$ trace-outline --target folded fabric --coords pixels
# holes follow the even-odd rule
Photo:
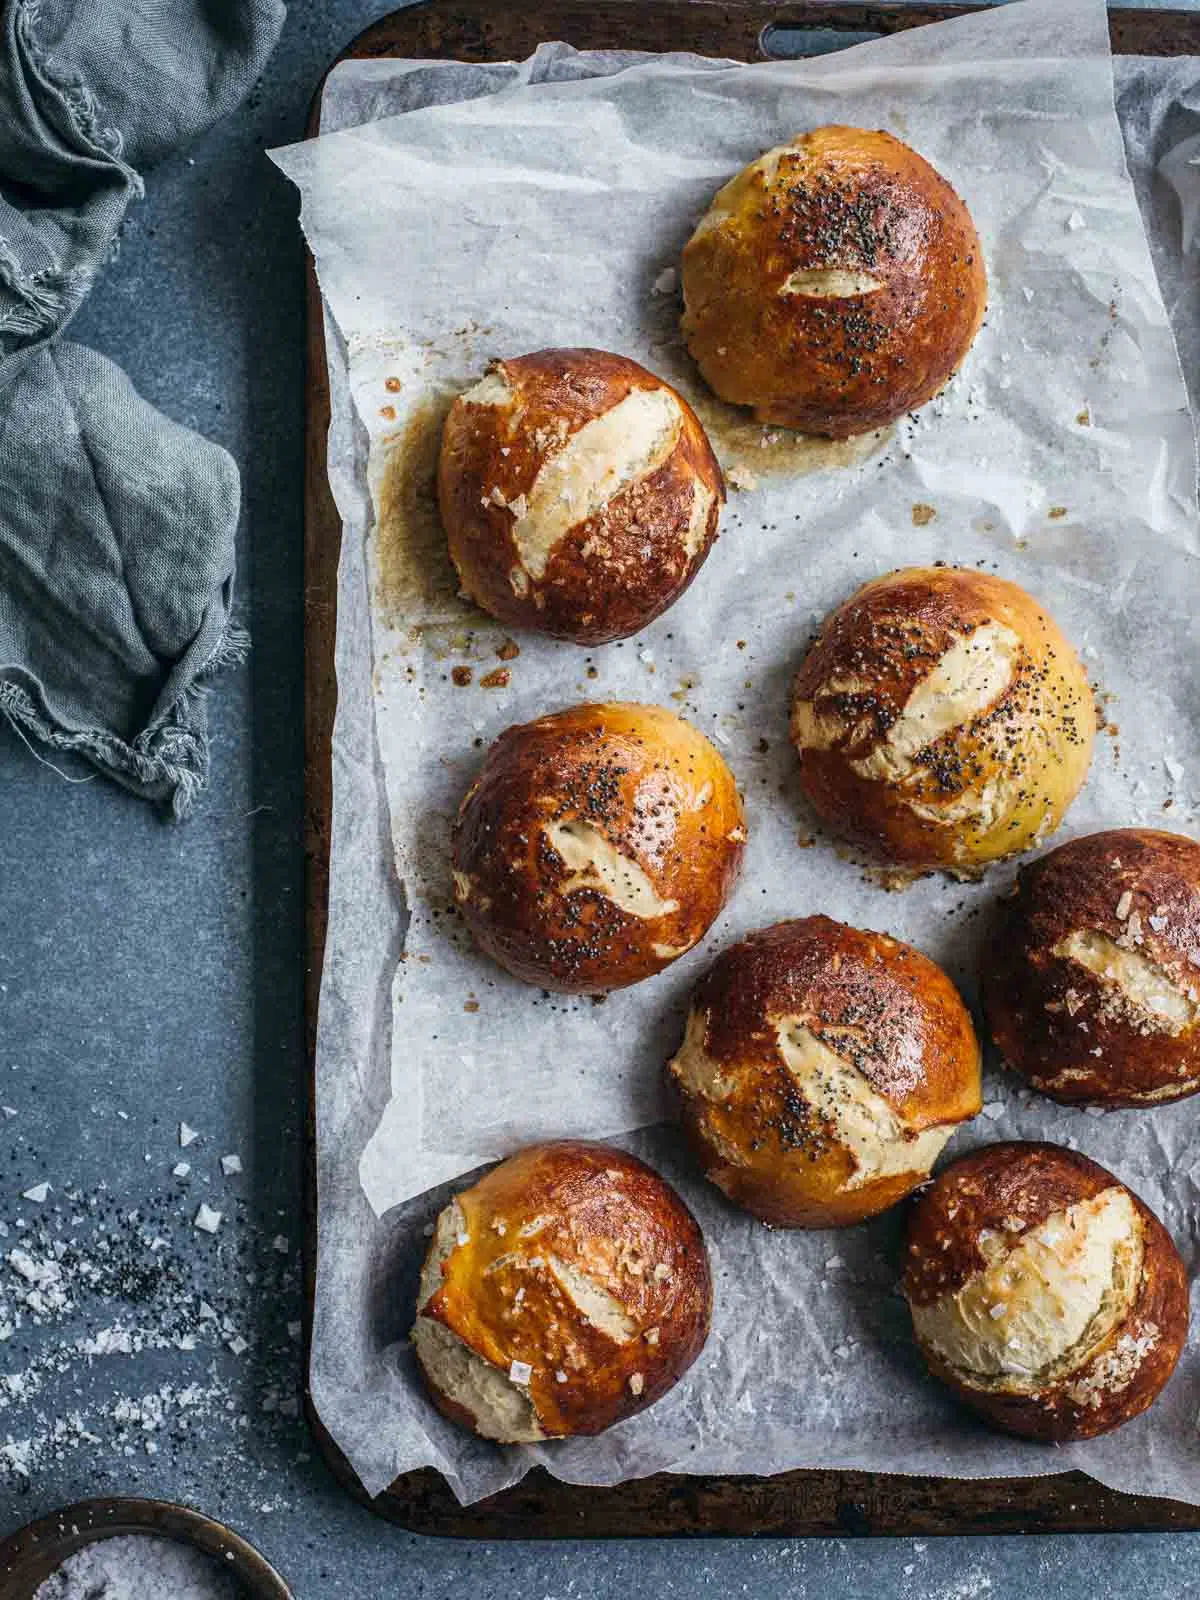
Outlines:
[[[225,450],[173,423],[141,399],[120,369],[96,353],[58,338],[109,257],[124,211],[141,190],[140,173],[229,111],[252,85],[275,42],[285,14],[281,0],[7,0],[0,46],[0,710],[27,736],[85,757],[131,790],[185,815],[209,772],[203,680],[244,649],[245,638],[230,622],[239,490],[237,468]]]

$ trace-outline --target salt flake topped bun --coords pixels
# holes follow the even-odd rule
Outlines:
[[[1080,1154],[1046,1143],[1000,1143],[977,1150],[948,1166],[916,1203],[910,1223],[903,1288],[911,1309],[915,1336],[933,1372],[991,1424],[1011,1433],[1056,1442],[1089,1438],[1121,1426],[1153,1403],[1172,1373],[1187,1335],[1189,1313],[1186,1269],[1168,1233],[1147,1206],[1109,1172]]]
[[[1021,870],[1011,897],[1004,902],[983,985],[988,1022],[1005,1060],[1037,1089],[1059,1100],[1107,1107],[1152,1105],[1180,1099],[1200,1091],[1200,843],[1159,829],[1118,829],[1074,839]]]
[[[598,644],[635,634],[676,601],[699,571],[714,541],[725,492],[721,473],[702,426],[685,400],[671,386],[626,357],[589,349],[550,349],[494,363],[481,381],[455,400],[444,427],[438,473],[439,500],[450,552],[464,590],[478,605],[509,626],[528,628],[580,643]]]
[[[650,1406],[675,1384],[700,1353],[708,1331],[712,1294],[708,1257],[698,1225],[673,1189],[644,1163],[612,1147],[574,1140],[533,1146],[502,1162],[442,1211],[422,1274],[413,1342],[431,1396],[446,1415],[483,1436],[504,1443],[528,1443],[570,1435],[593,1435]]]

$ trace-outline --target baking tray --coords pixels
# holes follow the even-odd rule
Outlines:
[[[423,1534],[491,1539],[724,1535],[883,1535],[1200,1530],[1200,1507],[1113,1491],[1078,1471],[1034,1478],[948,1479],[835,1470],[799,1470],[768,1477],[661,1474],[607,1488],[566,1484],[535,1468],[517,1485],[467,1507],[460,1506],[442,1476],[430,1467],[401,1475],[375,1500],[368,1500],[344,1456],[322,1426],[310,1401],[307,1414],[318,1444],[339,1482],[378,1514]],[[772,33],[824,30],[860,36],[889,34],[982,8],[968,5],[789,3],[785,0],[536,0],[519,7],[509,0],[428,0],[380,19],[343,50],[338,59],[448,57],[473,62],[524,59],[544,40],[564,40],[577,48],[691,52],[751,61],[770,57]],[[311,1074],[327,913],[332,792],[329,750],[336,702],[334,659],[337,569],[341,527],[326,478],[326,447],[330,409],[321,302],[309,261],[307,334],[305,582],[307,1029]],[[1114,53],[1200,56],[1200,11],[1118,8],[1109,11]],[[316,1259],[314,1094],[310,1092],[307,1299],[311,1329]],[[309,118],[309,134],[317,130],[321,87]]]

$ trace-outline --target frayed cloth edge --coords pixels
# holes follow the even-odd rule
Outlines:
[[[207,693],[207,681],[221,669],[244,661],[250,647],[250,636],[241,626],[226,626],[217,645],[192,680],[132,743],[109,731],[99,728],[70,731],[60,728],[36,704],[30,693],[15,681],[0,679],[0,714],[20,732],[31,736],[49,748],[85,757],[114,780],[142,796],[166,802],[172,821],[183,821],[208,783],[210,755],[208,733],[182,725],[187,712]]]

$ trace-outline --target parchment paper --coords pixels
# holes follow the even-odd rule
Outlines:
[[[1109,732],[1062,836],[1136,821],[1188,827],[1200,754],[1196,717],[1194,452],[1186,396],[1114,115],[1104,10],[1097,0],[1032,0],[809,63],[732,68],[680,59],[587,58],[554,46],[522,66],[374,63],[337,69],[325,94],[325,126],[348,129],[275,156],[303,191],[303,222],[327,297],[334,410],[329,473],[345,526],[340,580],[332,904],[318,1048],[319,1272],[311,1383],[321,1417],[372,1493],[405,1468],[434,1463],[464,1500],[492,1492],[540,1461],[564,1478],[601,1484],[658,1470],[764,1472],[814,1464],[987,1476],[1084,1468],[1115,1486],[1200,1499],[1200,1361],[1192,1350],[1157,1409],[1110,1440],[1054,1452],[985,1433],[924,1378],[895,1289],[897,1219],[827,1235],[773,1235],[733,1212],[689,1170],[668,1128],[622,1137],[678,1183],[698,1215],[718,1266],[715,1329],[700,1363],[666,1401],[598,1440],[506,1451],[471,1440],[435,1416],[416,1388],[406,1344],[424,1230],[457,1176],[536,1137],[619,1134],[657,1121],[661,1062],[676,1040],[687,989],[710,952],[749,927],[816,909],[913,940],[948,967],[969,994],[988,907],[1012,870],[971,886],[933,877],[891,896],[819,838],[798,806],[786,736],[787,685],[816,622],[859,583],[891,566],[940,559],[987,564],[1043,598],[1101,681]],[[979,224],[992,280],[988,324],[948,395],[890,436],[852,449],[806,446],[737,422],[700,393],[677,341],[677,302],[653,288],[721,181],[767,146],[829,119],[890,127],[955,182]],[[663,373],[698,401],[725,465],[754,487],[733,495],[716,551],[687,597],[636,640],[589,653],[522,635],[519,658],[501,662],[505,633],[455,600],[428,483],[442,408],[494,355],[571,342],[623,350]],[[448,911],[447,826],[485,745],[506,725],[576,699],[653,699],[678,708],[721,743],[746,792],[751,839],[744,883],[702,950],[599,1007],[520,987],[473,953]],[[1126,1177],[1163,1215],[1191,1262],[1198,1196],[1194,1106],[1095,1117],[1031,1097],[992,1065],[983,1115],[950,1149],[997,1137],[1047,1137],[1082,1148]],[[1125,68],[1131,156],[1160,235],[1167,296],[1186,312],[1196,285],[1178,257],[1179,202],[1150,177],[1167,128],[1175,137],[1173,180],[1191,210],[1192,63]]]

